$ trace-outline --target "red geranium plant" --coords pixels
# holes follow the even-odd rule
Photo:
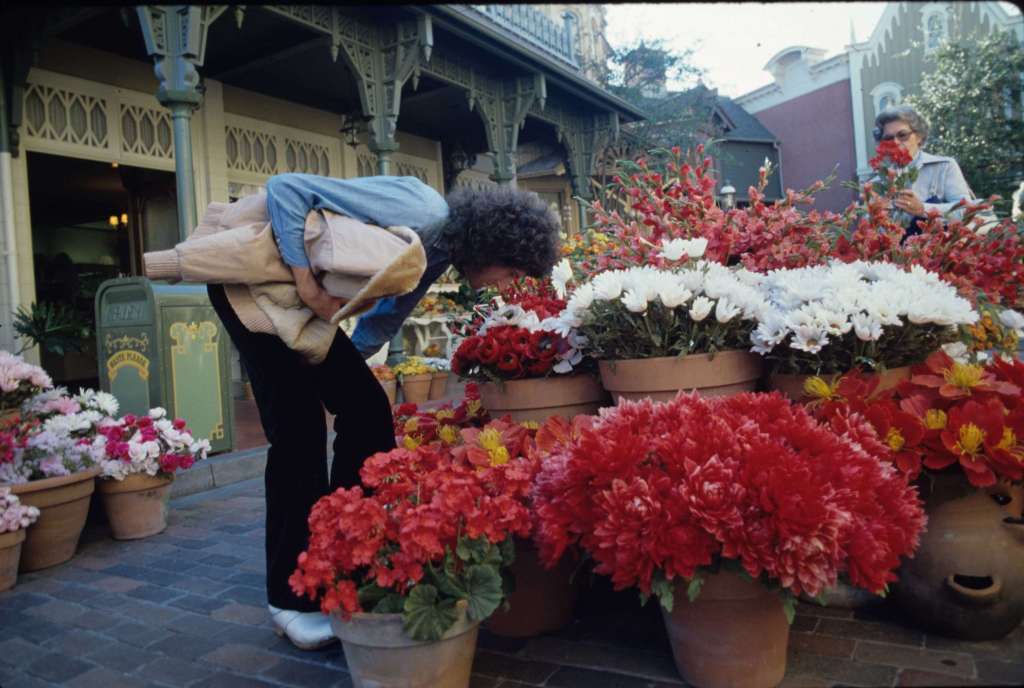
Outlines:
[[[308,549],[301,554],[290,582],[295,593],[319,600],[324,613],[336,612],[348,620],[354,612],[402,613],[405,632],[416,640],[438,640],[458,619],[461,605],[470,621],[484,621],[501,603],[505,593],[501,573],[514,559],[513,536],[529,536],[531,527],[527,498],[535,468],[530,431],[520,424],[496,420],[482,428],[462,428],[458,445],[435,440],[412,449],[401,448],[371,456],[361,470],[362,486],[340,489],[316,502],[309,517],[310,537]]]
[[[670,611],[677,581],[685,582],[690,599],[699,594],[703,576],[725,566],[795,594],[817,595],[844,571],[852,584],[877,592],[884,591],[901,559],[914,551],[924,520],[920,499],[899,473],[875,454],[881,448],[861,439],[874,434],[856,415],[826,427],[777,394],[750,394],[722,399],[681,394],[671,402],[625,401],[578,428],[577,438],[556,443],[541,462],[533,496],[538,524],[535,536],[543,563],[552,567],[568,547],[578,545],[596,561],[595,572],[609,576],[616,589],[638,587],[643,599],[654,593]]]
[[[997,359],[986,365],[959,363],[940,350],[931,355],[924,364],[913,368],[911,378],[893,389],[876,393],[877,380],[854,373],[844,376],[831,385],[820,380],[814,387],[820,400],[811,404],[814,413],[824,419],[853,412],[863,414],[871,423],[887,451],[883,456],[913,480],[923,471],[961,470],[974,487],[989,487],[1001,480],[1019,482],[1024,480],[1024,362]]]

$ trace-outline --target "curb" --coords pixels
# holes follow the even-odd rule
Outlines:
[[[256,477],[260,477],[265,473],[267,446],[263,446],[212,457],[175,476],[170,495],[172,499],[198,493]]]

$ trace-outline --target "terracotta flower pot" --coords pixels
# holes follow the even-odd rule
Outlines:
[[[21,551],[26,535],[26,529],[22,528],[11,532],[0,533],[0,592],[14,587],[16,582]]]
[[[597,379],[593,375],[577,374],[543,378],[505,381],[503,387],[495,383],[486,382],[479,385],[482,406],[495,418],[509,414],[514,421],[531,421],[542,422],[552,415],[559,415],[568,418],[578,415],[594,414],[607,401],[607,394]]]
[[[458,606],[459,618],[451,629],[438,641],[426,642],[412,640],[403,632],[402,614],[355,614],[348,622],[335,615],[331,615],[331,625],[335,634],[341,641],[354,688],[379,688],[390,687],[415,688],[468,688],[479,626],[479,622],[470,622],[465,615],[466,604],[463,600]]]
[[[131,474],[120,481],[109,478],[99,480],[98,487],[114,538],[120,540],[141,539],[161,532],[167,527],[168,505],[171,485],[174,479],[173,474],[152,476],[144,474]]]
[[[445,397],[447,382],[449,375],[449,371],[438,371],[433,374],[429,391],[429,400],[439,400]]]
[[[405,403],[412,403],[421,404],[429,400],[429,395],[432,378],[432,374],[428,373],[427,374],[403,376],[401,379],[401,387]]]
[[[574,565],[569,557],[564,557],[553,570],[545,570],[540,563],[538,552],[532,541],[527,539],[516,539],[516,558],[509,569],[515,580],[515,588],[508,600],[510,609],[506,612],[500,609],[485,621],[486,628],[495,635],[506,637],[529,637],[557,631],[570,623],[578,593],[578,587],[573,579]]]
[[[905,561],[899,571],[900,579],[894,590],[894,597],[907,614],[927,628],[952,637],[974,640],[991,640],[1004,637],[1024,620],[1024,520],[1022,514],[1024,487],[1001,484],[985,489],[973,488],[962,475],[951,473],[923,477],[920,482],[925,501],[928,524],[914,557]]]
[[[718,352],[713,357],[708,354],[693,354],[681,358],[673,357],[599,361],[601,380],[605,389],[609,391],[616,402],[621,398],[630,399],[650,398],[655,401],[671,400],[680,391],[696,390],[707,396],[727,396],[748,391],[754,391],[762,372],[762,359],[759,355],[745,351],[735,350]]]
[[[799,402],[808,399],[804,393],[804,383],[813,375],[781,374],[771,373],[768,379],[768,389],[779,391],[790,400]],[[877,374],[881,379],[875,392],[880,392],[894,387],[902,381],[910,378],[910,366],[892,368]],[[820,376],[829,382],[833,376],[828,374]]]
[[[37,521],[28,527],[22,549],[19,571],[30,572],[63,563],[73,557],[88,514],[90,498],[95,488],[95,478],[100,468],[92,468],[66,476],[50,478],[11,485],[11,492],[17,495],[23,505],[34,506],[41,511]]]
[[[379,381],[387,396],[389,403],[393,406],[395,405],[397,397],[397,380],[379,380]]]
[[[732,572],[720,572],[706,578],[699,596],[692,603],[688,600],[685,583],[676,586],[674,610],[669,614],[662,609],[677,669],[686,682],[700,688],[767,688],[779,685],[785,674],[789,629],[781,596],[757,582],[744,579]]]

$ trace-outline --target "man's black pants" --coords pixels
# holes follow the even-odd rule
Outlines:
[[[250,332],[244,327],[229,304],[222,285],[208,285],[210,300],[239,352],[251,382],[262,425],[269,444],[265,475],[267,592],[269,604],[286,610],[317,611],[319,604],[293,594],[287,580],[296,567],[297,556],[308,546],[308,516],[314,503],[332,490],[359,485],[359,469],[365,459],[377,452],[395,448],[391,409],[384,391],[346,334],[340,328],[323,363],[311,365],[274,335]],[[328,480],[326,460],[326,423],[324,407],[335,416],[334,460]]]

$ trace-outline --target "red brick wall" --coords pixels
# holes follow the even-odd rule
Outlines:
[[[842,80],[762,111],[754,115],[781,141],[782,175],[784,187],[800,190],[807,187],[815,181],[826,177],[838,162],[837,177],[828,189],[816,195],[815,208],[839,211],[846,207],[855,197],[854,191],[841,187],[839,182],[854,180],[856,176],[856,162],[849,80]]]

